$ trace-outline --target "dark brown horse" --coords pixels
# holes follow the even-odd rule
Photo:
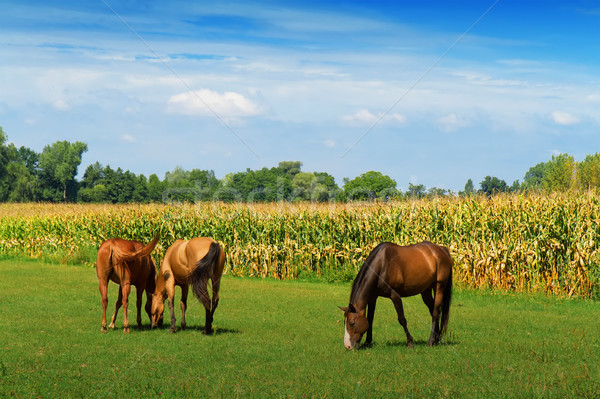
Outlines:
[[[150,318],[151,296],[155,288],[155,279],[156,271],[154,263],[150,255],[159,240],[157,236],[153,241],[146,246],[137,241],[133,241],[117,238],[107,240],[101,244],[97,255],[96,268],[102,300],[103,315],[101,331],[107,332],[106,313],[108,302],[108,282],[111,280],[120,286],[118,297],[109,328],[114,328],[118,311],[122,304],[124,311],[124,332],[129,334],[128,305],[128,299],[132,285],[136,286],[137,300],[137,321],[138,327],[142,327],[141,318],[141,308],[144,290],[146,291],[147,299],[145,310]]]
[[[358,347],[363,334],[367,332],[365,346],[372,344],[372,329],[377,297],[390,298],[394,304],[399,321],[406,333],[408,347],[413,348],[413,339],[408,330],[401,298],[420,294],[432,317],[432,328],[428,342],[429,346],[436,345],[447,328],[452,291],[452,261],[447,248],[427,242],[406,246],[400,246],[387,242],[379,245],[370,253],[354,281],[348,307],[340,308],[344,311],[345,321],[345,329],[344,344],[347,349],[354,349]],[[441,327],[439,321],[441,315]]]
[[[225,254],[218,242],[210,238],[202,237],[189,240],[178,240],[168,248],[158,274],[155,291],[152,303],[152,328],[163,324],[164,303],[167,296],[171,318],[171,325],[170,332],[176,332],[174,304],[175,285],[180,286],[182,291],[181,304],[182,315],[181,328],[186,329],[185,313],[187,308],[187,299],[190,283],[196,297],[204,305],[206,312],[206,318],[204,334],[212,334],[212,325],[214,314],[219,301],[220,282],[225,262]],[[208,290],[208,279],[212,281],[212,303]]]

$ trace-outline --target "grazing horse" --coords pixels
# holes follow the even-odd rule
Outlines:
[[[432,328],[428,342],[429,346],[436,345],[447,328],[452,291],[452,262],[448,249],[428,242],[424,242],[408,246],[401,246],[388,242],[377,245],[367,258],[354,281],[348,307],[339,307],[344,311],[345,323],[344,345],[348,349],[354,349],[358,347],[363,334],[367,332],[365,346],[372,344],[372,328],[377,298],[380,296],[390,298],[394,304],[399,320],[406,334],[408,347],[413,348],[413,339],[408,330],[401,298],[420,294],[432,317]],[[441,327],[439,320],[441,315]]]
[[[128,301],[131,285],[136,286],[137,300],[137,325],[141,328],[141,308],[144,290],[146,291],[147,299],[145,310],[150,318],[151,296],[154,291],[156,270],[154,263],[150,255],[158,241],[158,236],[146,246],[137,241],[131,241],[119,238],[108,239],[101,244],[97,255],[96,268],[102,300],[103,315],[101,332],[107,332],[106,319],[106,313],[108,302],[108,283],[110,279],[120,286],[118,297],[109,328],[114,328],[118,311],[122,304],[124,311],[124,332],[129,334]]]
[[[152,328],[163,324],[164,303],[167,296],[171,318],[171,325],[170,332],[176,332],[174,305],[175,285],[180,286],[182,291],[180,306],[182,311],[181,329],[185,329],[186,325],[185,316],[189,286],[191,285],[195,295],[204,306],[206,311],[206,320],[203,334],[211,334],[213,317],[219,301],[219,294],[220,282],[225,262],[225,254],[218,242],[210,238],[202,237],[189,240],[177,240],[168,248],[157,276],[156,287],[152,302]],[[212,304],[208,289],[208,279],[212,280]]]

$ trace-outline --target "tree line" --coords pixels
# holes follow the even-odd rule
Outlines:
[[[26,147],[17,148],[11,143],[7,143],[7,136],[0,126],[0,202],[61,202],[104,203],[188,202],[209,201],[242,202],[311,201],[319,202],[409,198],[454,195],[451,191],[434,187],[427,189],[424,185],[409,183],[406,193],[398,190],[396,181],[380,172],[369,171],[353,179],[344,178],[342,188],[337,185],[333,176],[325,172],[304,172],[300,161],[282,161],[276,167],[230,173],[220,179],[216,178],[214,171],[195,169],[187,171],[179,167],[166,173],[163,181],[154,173],[147,178],[119,168],[115,169],[97,162],[88,166],[80,182],[76,177],[83,153],[87,151],[87,144],[80,142],[59,141],[46,146],[40,154]],[[459,195],[492,195],[503,192],[534,191],[563,191],[577,189],[597,189],[600,185],[600,154],[593,155],[578,163],[569,154],[560,154],[529,169],[521,184],[517,179],[510,187],[504,180],[487,175],[476,190],[470,178]]]

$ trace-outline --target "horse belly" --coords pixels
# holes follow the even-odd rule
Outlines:
[[[383,282],[384,288],[387,284],[390,295],[391,295],[391,289],[403,297],[407,297],[420,294],[429,288],[433,287],[436,281],[436,276],[427,266],[414,268],[410,267],[405,270],[400,268],[396,269],[396,273],[389,273],[387,281]],[[382,279],[380,279],[380,286],[382,285]]]

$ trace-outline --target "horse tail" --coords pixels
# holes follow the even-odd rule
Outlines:
[[[130,261],[148,256],[149,256],[154,249],[158,242],[160,236],[156,235],[150,243],[137,251],[131,253],[120,250],[118,247],[113,247],[114,254],[124,261]]]
[[[192,272],[189,278],[189,282],[192,286],[193,291],[198,300],[204,303],[210,303],[210,299],[207,286],[208,278],[212,277],[216,266],[218,262],[221,251],[220,245],[216,241],[211,243],[208,253],[196,264],[196,268]]]
[[[450,306],[452,297],[452,271],[453,267],[451,257],[450,260],[450,265],[449,276],[445,286],[442,304],[440,334],[442,337],[446,332],[449,319]],[[444,250],[449,254],[448,248],[443,247]]]

